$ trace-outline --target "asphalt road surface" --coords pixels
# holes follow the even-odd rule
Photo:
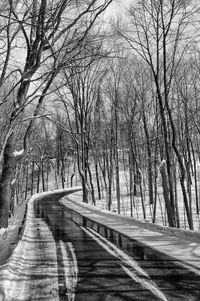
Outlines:
[[[147,247],[142,246],[135,241],[129,242],[128,246],[126,250],[122,250],[113,243],[114,241],[112,235],[101,235],[92,229],[78,225],[69,219],[67,212],[68,209],[58,202],[58,197],[47,197],[39,201],[35,201],[34,208],[36,218],[46,223],[52,233],[56,246],[56,250],[59,300],[95,301],[142,300],[185,300],[189,301],[196,300],[200,300],[200,272],[196,272],[187,269],[181,264],[169,257],[155,252]],[[118,237],[118,242],[125,238]],[[40,238],[40,228],[38,228],[38,235]],[[46,252],[45,247],[42,252]]]

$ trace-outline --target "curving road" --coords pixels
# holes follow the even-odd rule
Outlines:
[[[83,301],[154,300],[200,300],[200,290],[199,286],[200,274],[189,271],[170,258],[154,252],[148,248],[144,248],[134,241],[131,248],[127,249],[126,253],[117,247],[110,241],[92,229],[80,226],[76,224],[68,218],[68,209],[59,203],[60,194],[47,196],[39,200],[33,200],[29,205],[27,224],[23,236],[10,260],[0,273],[0,301],[5,296],[5,301],[46,300],[71,300]]]

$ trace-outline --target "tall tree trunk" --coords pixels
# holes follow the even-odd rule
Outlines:
[[[174,226],[174,222],[173,217],[171,213],[170,201],[169,188],[167,175],[166,166],[166,162],[164,161],[162,161],[160,167],[160,171],[162,179],[162,181],[163,193],[166,207],[167,215],[169,226]]]
[[[199,216],[199,203],[198,190],[197,175],[197,169],[196,160],[193,144],[191,139],[191,146],[193,159],[194,169],[194,175],[195,191],[196,208],[196,212]]]
[[[7,228],[8,226],[9,210],[11,195],[11,180],[13,172],[12,159],[11,161],[12,155],[12,148],[11,143],[12,142],[8,141],[4,151],[3,165],[1,174],[0,179],[0,228]]]
[[[117,206],[117,210],[119,215],[121,211],[120,194],[120,187],[119,170],[119,158],[118,147],[119,149],[118,140],[118,126],[119,128],[118,122],[119,124],[118,117],[118,96],[117,94],[115,98],[114,111],[114,148],[114,154],[115,170],[116,188]]]
[[[101,191],[99,178],[98,163],[99,162],[95,162],[95,168],[96,180],[97,184],[98,196],[99,200],[101,200]]]
[[[65,186],[65,166],[64,155],[62,142],[62,138],[60,136],[59,143],[60,152],[61,166],[61,174],[62,188],[66,187]]]
[[[31,177],[31,195],[33,195],[34,187],[34,163],[35,163],[33,160],[32,164]]]
[[[175,197],[175,202],[176,214],[177,224],[177,228],[180,228],[180,222],[179,213],[178,198],[177,183],[177,169],[176,171],[177,167],[175,162],[174,166],[175,164],[174,175],[174,181]]]
[[[182,157],[177,147],[177,140],[176,129],[173,120],[171,110],[170,110],[168,102],[166,102],[166,106],[168,113],[171,126],[172,130],[172,146],[177,157],[179,165],[180,171],[180,182],[182,190],[183,198],[186,211],[187,218],[189,227],[192,231],[193,229],[193,222],[192,213],[189,206],[187,194],[185,186],[186,173],[185,168]]]
[[[49,184],[49,170],[50,172],[49,168],[50,170],[49,157],[46,162],[46,184],[47,190],[48,192]]]
[[[29,186],[28,188],[29,180],[29,164],[27,160],[26,165],[26,178],[25,193],[25,201],[27,198],[28,192]]]
[[[109,166],[109,170],[107,174],[108,174],[108,210],[111,210],[112,202],[112,193],[113,177],[113,167],[112,156],[110,153],[110,156],[109,161],[110,159]],[[110,152],[111,153],[112,153],[111,149]]]
[[[38,169],[37,182],[37,193],[39,193],[40,185],[40,164],[38,164]]]
[[[142,186],[142,179],[140,182],[140,187],[141,201],[142,205],[143,219],[146,220],[146,213],[144,199],[143,191]]]
[[[131,213],[131,217],[133,217],[133,193],[134,195],[133,186],[133,160],[132,156],[131,149],[129,149],[129,183],[130,199],[130,205]]]
[[[175,212],[174,196],[173,181],[171,164],[170,151],[169,149],[170,147],[168,139],[168,132],[166,122],[166,118],[164,109],[163,105],[163,101],[162,98],[158,81],[156,81],[157,88],[157,92],[159,103],[160,112],[163,130],[165,149],[167,173],[168,174],[161,174],[163,178],[164,182],[162,183],[164,184],[163,189],[165,190],[164,195],[164,197],[166,205],[167,215],[169,218],[169,226],[172,227],[176,227]],[[168,190],[169,194],[165,191]]]
[[[89,174],[90,184],[91,189],[92,199],[93,205],[96,205],[96,201],[95,196],[94,187],[92,179],[92,175],[89,163],[88,166],[88,170]]]
[[[107,156],[107,167],[108,183],[108,210],[111,210],[112,202],[112,193],[113,177],[113,137],[112,128],[111,130],[110,145],[109,152]]]
[[[82,181],[83,195],[83,202],[88,203],[88,196],[87,183],[85,178],[83,174],[81,177]]]
[[[42,186],[44,192],[45,190],[45,181],[44,168],[44,163],[42,159],[41,164],[41,170],[42,182]]]
[[[149,203],[152,205],[154,203],[153,188],[153,180],[152,165],[152,161],[151,144],[149,134],[146,118],[144,110],[144,104],[143,106],[143,120],[144,128],[146,139],[147,151],[148,169],[148,178],[149,196]]]
[[[105,150],[103,152],[103,163],[101,164],[99,160],[99,164],[101,172],[103,178],[103,182],[106,193],[107,193],[108,189],[108,186],[106,176],[106,169],[107,171],[106,167],[107,163],[106,156],[107,156]]]

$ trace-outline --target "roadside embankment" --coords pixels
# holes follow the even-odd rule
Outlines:
[[[200,233],[196,231],[184,230],[167,227],[163,227],[158,225],[145,222],[141,222],[134,219],[116,214],[116,213],[101,209],[91,205],[81,202],[80,193],[75,193],[69,197],[65,197],[61,201],[64,205],[72,211],[71,214],[69,210],[69,217],[73,219],[77,223],[90,228],[90,227],[96,231],[100,231],[104,234],[105,231],[111,233],[113,231],[132,240],[135,240],[144,245],[156,251],[172,257],[191,267],[196,268],[200,271]],[[74,214],[73,211],[81,215]]]
[[[33,195],[33,196],[19,205],[15,208],[14,216],[10,219],[8,228],[6,229],[0,229],[0,266],[4,264],[9,257],[10,257],[18,242],[23,232],[23,228],[25,224],[26,214],[26,208],[28,203],[32,200],[34,200],[42,197],[47,195],[51,195],[60,194],[60,198],[61,197],[69,193],[72,193],[76,191],[80,191],[82,188],[79,186],[73,188],[59,189],[52,191],[44,192]]]

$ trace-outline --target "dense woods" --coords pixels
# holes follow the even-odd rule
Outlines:
[[[133,1],[123,15],[112,18],[104,13],[113,0],[96,1],[55,0],[19,1],[2,1],[0,9],[0,54],[1,60],[0,87],[0,227],[6,228],[14,206],[27,199],[31,194],[61,187],[67,187],[81,184],[83,189],[83,201],[142,220],[178,228],[200,229],[200,112],[199,107],[200,85],[200,50],[199,46],[200,30],[200,8],[198,1],[162,0]]]

